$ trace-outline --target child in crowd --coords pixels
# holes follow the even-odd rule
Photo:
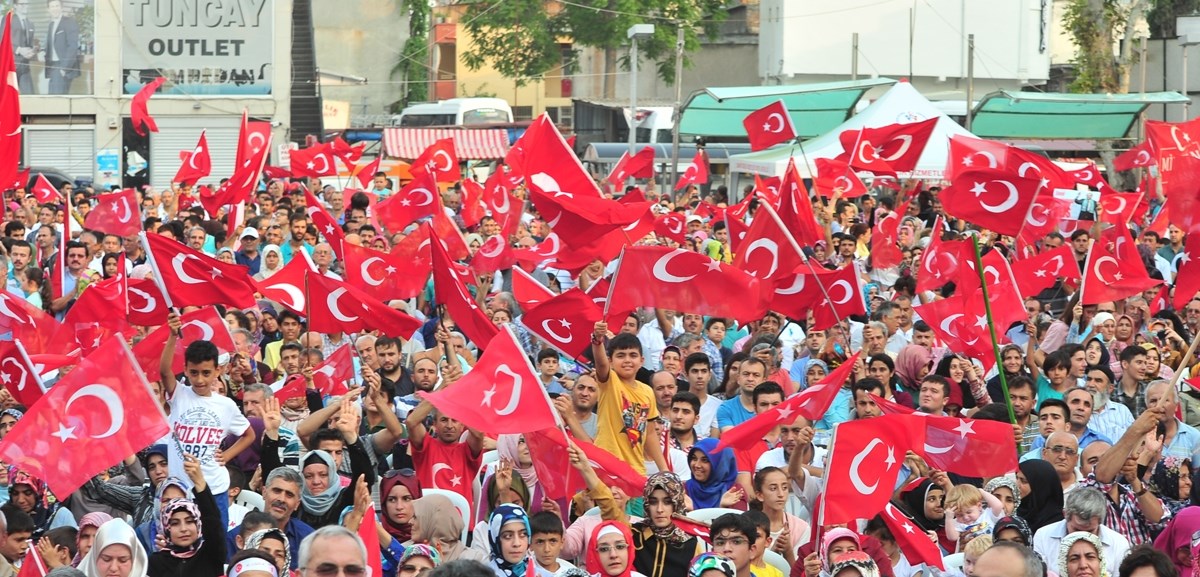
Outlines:
[[[1004,513],[1003,503],[993,495],[970,484],[960,484],[952,487],[947,493],[945,499],[945,526],[947,538],[958,542],[959,550],[977,536],[990,534],[995,523]]]
[[[555,513],[548,511],[542,511],[530,516],[530,547],[539,568],[559,577],[575,566],[569,562],[559,558],[564,542],[563,538],[564,530],[561,518]]]

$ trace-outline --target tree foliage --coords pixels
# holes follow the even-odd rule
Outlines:
[[[1077,50],[1074,61],[1076,78],[1069,88],[1074,92],[1088,93],[1107,92],[1112,93],[1125,92],[1119,88],[1122,68],[1126,64],[1119,61],[1113,49],[1117,29],[1124,24],[1125,14],[1119,0],[1068,0],[1063,17],[1064,24]]]
[[[1200,0],[1153,0],[1147,14],[1147,19],[1150,29],[1151,36],[1157,38],[1173,38],[1177,36],[1176,29],[1176,17],[1200,12]]]
[[[674,49],[678,27],[683,26],[685,55],[699,48],[702,36],[715,37],[718,23],[725,16],[723,0],[573,0],[569,3],[543,0],[482,0],[471,5],[462,23],[475,42],[463,55],[464,63],[475,71],[487,65],[520,84],[540,78],[563,64],[564,56],[561,44],[605,50],[608,57],[615,56],[617,48],[628,44],[626,30],[634,24],[649,23],[657,26],[653,38],[639,41],[640,57],[655,63],[659,76],[668,82],[674,82]],[[625,58],[622,65],[629,67]]]

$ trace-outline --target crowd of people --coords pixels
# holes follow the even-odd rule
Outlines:
[[[814,267],[854,268],[862,280],[865,315],[840,319],[827,329],[773,312],[748,322],[661,308],[633,311],[619,326],[596,322],[587,352],[571,359],[526,330],[511,268],[478,276],[472,296],[496,326],[512,328],[570,436],[570,463],[587,487],[569,499],[552,499],[524,435],[474,430],[438,410],[424,395],[456,386],[483,354],[446,312],[432,280],[418,297],[387,303],[424,323],[407,337],[308,331],[305,318],[266,298],[249,308],[220,307],[237,349],[227,354],[205,339],[186,345],[182,374],[172,369],[183,310],[170,313],[161,374],[149,375],[173,432],[67,495],[51,495],[44,480],[13,466],[1,478],[0,577],[24,572],[32,548],[51,575],[191,577],[363,576],[377,559],[385,576],[906,577],[948,574],[970,577],[1174,577],[1200,573],[1200,509],[1193,480],[1200,449],[1200,394],[1185,384],[1198,365],[1185,351],[1200,331],[1200,298],[1180,310],[1151,306],[1158,289],[1117,301],[1081,306],[1078,284],[1064,279],[1025,300],[1026,320],[997,328],[1003,346],[997,363],[949,349],[915,308],[953,294],[954,287],[917,291],[923,254],[932,239],[974,238],[988,251],[1015,258],[1015,241],[945,214],[936,187],[877,188],[857,199],[813,202],[825,238],[804,249]],[[906,454],[891,503],[912,530],[925,534],[943,556],[939,565],[918,562],[880,515],[848,524],[822,526],[819,510],[830,437],[844,421],[878,418],[889,410],[878,398],[920,413],[1008,421],[1011,405],[1018,469],[992,479],[967,478],[930,468],[918,454]],[[121,274],[138,280],[154,276],[141,242],[82,228],[94,191],[64,186],[65,204],[39,204],[21,189],[8,201],[2,242],[9,293],[60,317],[92,283]],[[294,259],[307,259],[318,273],[341,279],[344,263],[307,211],[300,183],[265,182],[234,235],[203,210],[191,188],[140,193],[143,228],[229,263],[243,264],[255,280],[266,281]],[[761,214],[752,186],[734,198],[721,186],[703,196],[694,185],[678,196],[647,194],[657,215],[675,213],[686,222],[685,243],[652,233],[631,243],[680,247],[728,264],[735,258],[727,221],[700,206],[727,209],[746,198],[747,222]],[[718,449],[719,437],[817,383],[848,361],[854,365],[823,418],[783,422],[751,450]],[[342,228],[347,243],[388,251],[414,230],[384,230],[372,223],[368,195],[311,179],[305,183]],[[1173,225],[1164,239],[1148,228],[1158,203],[1141,222],[1131,223],[1143,262],[1125,262],[1171,284],[1183,253],[1184,233]],[[543,265],[524,271],[555,294],[604,281],[615,263],[596,261],[576,273]],[[441,192],[441,210],[459,226],[472,255],[501,229],[493,215],[465,227],[460,183]],[[355,374],[344,395],[323,397],[314,383],[314,368],[343,346],[353,347]],[[895,236],[903,262],[882,272],[872,267],[872,229],[912,194]],[[645,477],[638,490],[612,482],[578,445],[591,442]],[[501,241],[519,247],[536,246],[552,230],[528,202],[514,235]],[[1068,237],[1054,231],[1036,242],[1036,251],[1070,244],[1081,268],[1098,229],[1080,229]],[[0,388],[0,439],[21,421],[26,409]],[[56,299],[49,288],[63,245],[68,280]],[[305,380],[305,397],[276,399],[276,392],[293,377]],[[397,189],[381,172],[371,193],[384,200]],[[60,244],[66,220],[73,239]],[[135,343],[154,327],[140,327]]]

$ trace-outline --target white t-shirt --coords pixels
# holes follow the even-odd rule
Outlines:
[[[176,387],[174,395],[170,400],[171,410],[169,421],[173,437],[168,444],[170,474],[187,482],[187,477],[184,472],[182,451],[197,457],[200,461],[203,474],[213,494],[219,495],[227,491],[229,484],[228,471],[214,459],[216,452],[227,435],[243,435],[250,425],[232,399],[214,394],[206,397],[196,395],[189,385],[181,383]]]
[[[709,395],[701,406],[695,430],[698,439],[708,438],[712,428],[716,426],[716,413],[722,402],[721,400],[713,396]]]

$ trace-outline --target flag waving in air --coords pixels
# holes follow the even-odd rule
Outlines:
[[[797,135],[784,101],[780,100],[748,114],[743,122],[748,135],[752,151],[759,151],[784,142],[794,140]]]

